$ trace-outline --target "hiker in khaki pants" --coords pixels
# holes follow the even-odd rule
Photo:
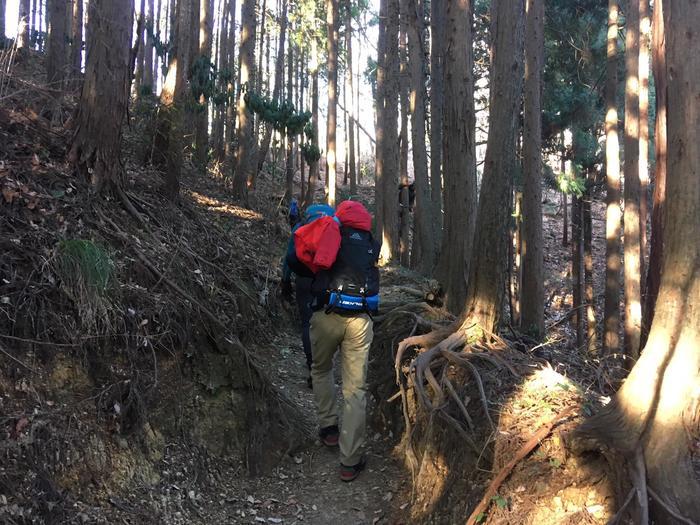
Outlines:
[[[314,313],[311,320],[310,332],[313,355],[312,375],[314,395],[321,429],[337,429],[339,420],[336,405],[336,395],[333,374],[333,357],[340,346],[342,369],[342,387],[344,401],[342,431],[338,437],[337,433],[329,432],[321,437],[325,445],[334,446],[334,441],[339,442],[341,461],[341,465],[347,467],[359,467],[356,472],[347,472],[344,477],[341,469],[341,479],[356,476],[364,465],[361,451],[365,438],[366,402],[366,378],[369,349],[373,338],[373,324],[371,318],[365,313],[354,315],[335,313],[327,313],[322,310]]]
[[[372,218],[366,208],[358,201],[344,201],[338,207],[334,217],[323,217],[298,229],[295,233],[295,250],[286,255],[286,262],[297,275],[309,275],[313,277],[311,288],[313,313],[310,324],[310,336],[313,362],[311,373],[320,429],[319,436],[324,445],[331,447],[340,446],[340,477],[342,481],[353,481],[365,467],[365,461],[361,453],[365,436],[366,404],[366,382],[368,355],[373,336],[372,315],[378,312],[380,284],[377,262],[381,247],[371,234]],[[333,358],[339,347],[341,352],[342,375],[344,402],[341,433],[336,403],[333,370]]]

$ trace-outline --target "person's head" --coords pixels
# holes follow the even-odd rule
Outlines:
[[[332,216],[335,214],[335,210],[330,206],[326,204],[312,204],[305,209],[304,218],[305,222],[308,222],[324,216]]]

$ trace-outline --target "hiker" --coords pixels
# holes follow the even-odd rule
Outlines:
[[[295,253],[288,257],[291,267],[301,266],[300,273],[306,268],[314,276],[311,289],[313,295],[310,334],[313,357],[312,374],[314,396],[320,424],[319,436],[324,446],[340,448],[340,478],[344,481],[353,481],[366,466],[362,451],[365,439],[366,401],[366,380],[369,348],[373,337],[372,314],[377,312],[379,304],[379,272],[377,267],[380,245],[370,234],[372,218],[361,202],[345,201],[338,206],[335,217],[325,217],[295,231]],[[344,402],[341,433],[339,422],[333,373],[333,358],[339,347],[341,351],[342,383]]]
[[[312,297],[311,292],[312,276],[295,275],[296,291],[296,301],[301,321],[301,334],[303,350],[306,358],[306,363],[309,373],[307,380],[308,387],[312,388],[311,366],[312,362],[312,354],[309,330],[312,313],[311,306]],[[333,207],[323,204],[314,204],[307,208],[302,219],[294,224],[287,249],[287,255],[294,252],[295,248],[294,241],[294,232],[300,227],[324,216],[331,216],[335,213]],[[284,299],[291,300],[292,294],[292,285],[291,280],[293,271],[287,262],[287,257],[285,257],[281,285],[281,292]]]

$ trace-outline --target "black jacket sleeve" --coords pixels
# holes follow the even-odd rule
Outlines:
[[[314,276],[313,272],[304,264],[299,260],[295,252],[293,251],[287,254],[286,258],[286,262],[289,267],[293,272],[299,276],[304,277],[313,278]]]

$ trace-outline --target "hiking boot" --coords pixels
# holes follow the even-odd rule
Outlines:
[[[340,477],[341,481],[348,482],[352,481],[357,478],[360,473],[364,469],[366,465],[366,461],[363,456],[356,465],[350,466],[345,465],[341,463],[340,470]]]
[[[320,440],[325,446],[329,447],[333,447],[338,446],[339,438],[339,430],[337,425],[333,425],[331,426],[322,428],[319,433]]]

